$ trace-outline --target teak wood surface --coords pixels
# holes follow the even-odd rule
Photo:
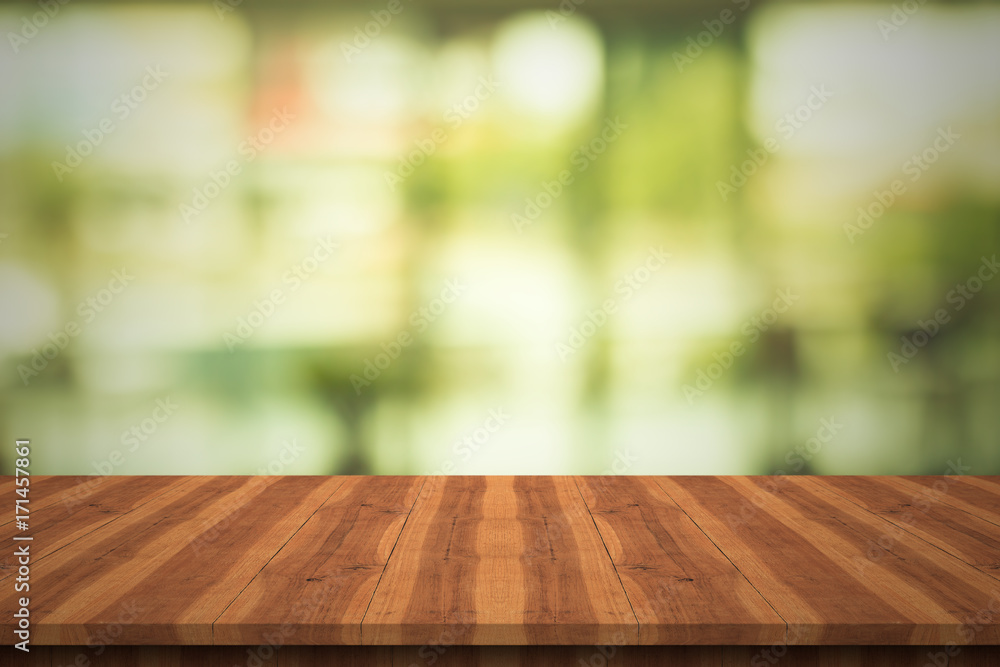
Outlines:
[[[1000,477],[550,477],[48,477],[31,477],[29,531],[18,531],[11,511],[0,522],[5,551],[0,554],[0,644],[12,645],[17,597],[30,597],[32,645],[203,646],[477,646],[586,645],[612,647],[645,645],[760,646],[807,645],[1000,645]],[[31,536],[30,593],[14,592],[16,536]],[[14,499],[14,478],[0,477],[1,497]]]

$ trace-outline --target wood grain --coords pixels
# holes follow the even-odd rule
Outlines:
[[[926,499],[952,506],[996,525],[1000,525],[1000,478],[994,477],[989,478],[953,475],[940,477],[929,476],[911,477],[886,477],[886,482],[908,492],[921,499]]]
[[[30,476],[29,506],[32,513],[59,503],[63,505],[67,511],[71,511],[92,495],[95,489],[105,486],[119,484],[128,484],[128,477],[114,476],[95,476],[82,477],[74,476]],[[0,483],[0,497],[13,499],[16,486],[16,478],[12,476],[5,476]],[[16,521],[12,512],[4,512],[0,522],[0,527]]]
[[[891,483],[891,478],[875,477],[839,476],[811,478],[812,482],[851,501],[932,545],[1000,579],[1000,526],[924,494],[908,492]],[[892,543],[890,534],[888,539],[883,539],[871,545],[870,549],[882,549],[880,542]]]
[[[577,482],[625,588],[639,622],[640,644],[757,644],[784,641],[786,626],[783,620],[716,546],[662,490],[652,477],[578,477]]]
[[[799,478],[671,478],[658,478],[658,482],[724,552],[788,623],[788,644],[884,644],[997,643],[1000,638],[1000,587],[991,577],[842,498],[819,491],[811,480]],[[887,558],[868,558],[868,545],[889,531],[895,536]],[[985,613],[990,615],[985,623],[966,624],[968,620]]]
[[[115,644],[212,644],[211,624],[289,538],[340,485],[344,478],[306,477],[203,477],[184,487],[183,492],[161,496],[36,563],[32,569],[31,608],[35,641],[40,644],[87,644],[116,631]],[[0,600],[0,615],[11,619],[16,603],[12,587]],[[0,625],[0,642],[12,643],[12,625]]]
[[[400,532],[424,482],[421,477],[355,477],[347,480],[309,519],[295,535],[260,572],[213,625],[215,644],[262,644],[272,646],[292,644],[360,644],[362,620]]]
[[[198,646],[229,645],[234,652],[206,652],[207,659],[243,665],[320,664],[332,657],[362,664],[504,664],[543,665],[545,660],[630,665],[676,657],[688,664],[747,660],[759,667],[782,651],[781,664],[881,664],[878,651],[838,649],[829,644],[900,645],[885,661],[925,656],[934,646],[952,642],[949,666],[984,655],[996,657],[1000,638],[1000,479],[956,475],[945,477],[599,477],[187,477],[32,478],[30,603],[35,663],[71,664],[79,653],[39,650],[48,645],[101,649],[106,664],[201,664]],[[0,566],[0,644],[12,644],[16,598],[9,565]],[[688,653],[632,651],[638,645],[688,644]],[[11,513],[0,529],[11,558],[16,531]],[[750,654],[715,649],[745,643],[760,645]],[[9,502],[14,499],[13,477],[0,478]],[[927,651],[904,652],[907,643]],[[616,648],[614,660],[600,646]]]
[[[178,492],[193,481],[190,477],[120,477],[109,482],[102,490],[101,494],[76,504],[53,502],[36,509],[33,497],[29,506],[31,510],[28,516],[29,531],[19,531],[13,521],[0,526],[0,542],[13,545],[15,536],[31,535],[32,539],[31,559],[34,563],[164,494]],[[11,550],[0,564],[0,581],[12,576],[18,568]]]
[[[371,645],[400,644],[636,644],[638,623],[600,537],[572,479],[556,477],[430,477],[424,487],[397,544],[362,625],[362,642]]]

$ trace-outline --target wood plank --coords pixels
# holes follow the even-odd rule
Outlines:
[[[838,476],[809,478],[809,482],[840,495],[925,541],[996,578],[1000,578],[1000,526],[992,523],[945,503],[938,502],[927,496],[904,491],[881,477]],[[867,554],[869,558],[878,559],[884,551],[879,542],[871,542]],[[892,535],[888,535],[883,542],[890,543]]]
[[[41,475],[30,477],[29,496],[31,513],[62,502],[68,511],[81,503],[83,498],[89,496],[93,489],[100,487],[110,481],[114,484],[127,484],[129,478],[118,476],[103,477],[99,476],[82,477]],[[14,476],[4,476],[0,478],[3,483],[0,493],[0,497],[13,498],[16,484]],[[13,514],[6,511],[0,519],[0,527],[15,522]]]
[[[361,644],[361,623],[398,536],[424,482],[423,477],[352,477],[345,482],[262,570],[214,624],[215,644],[261,644],[275,646],[294,644]]]
[[[92,502],[94,498],[106,495],[114,488],[124,485],[131,485],[138,476],[104,475],[96,475],[52,478],[75,482],[72,486],[60,491],[57,498],[52,497],[53,505],[57,500],[67,513],[72,514],[80,508]]]
[[[950,505],[996,525],[1000,525],[1000,477],[974,477],[962,475],[950,475],[948,476],[908,476],[887,478],[888,483],[926,499]]]
[[[628,645],[637,643],[637,621],[601,539],[571,477],[429,477],[415,505],[362,624],[362,642],[369,645],[438,643],[442,633],[449,633],[451,644],[605,644],[621,634]]]
[[[319,506],[341,485],[343,478],[313,477],[202,477],[185,487],[183,492],[163,496],[89,534],[32,566],[31,610],[36,644],[87,644],[108,625],[123,629],[116,641],[122,644],[212,644],[212,622]],[[5,591],[0,601],[0,642],[11,642],[15,593]]]
[[[32,509],[29,515],[29,531],[19,531],[12,521],[0,527],[0,542],[13,545],[15,536],[30,535],[33,539],[31,543],[31,556],[33,564],[73,542],[164,494],[179,492],[193,480],[189,477],[121,477],[102,487],[74,510],[70,510],[61,502],[52,503],[37,510]],[[0,564],[0,582],[17,572],[17,565],[11,551]]]
[[[786,624],[728,559],[650,477],[577,477],[579,488],[592,514],[638,619],[640,644],[765,644],[785,641]]]
[[[999,498],[997,478],[953,476],[933,478],[823,478],[801,477],[652,478],[480,477],[458,478],[156,478],[107,478],[69,511],[62,495],[81,483],[47,485],[49,505],[32,510],[32,646],[106,644],[108,664],[200,664],[200,650],[141,650],[129,645],[230,643],[239,663],[319,664],[340,657],[358,664],[498,664],[542,664],[643,660],[634,644],[676,642],[765,643],[748,658],[752,667],[771,663],[775,648],[788,648],[781,664],[849,664],[850,659],[888,665],[902,655],[925,657],[934,644],[952,641],[962,661],[983,654],[967,644],[1000,644],[1000,582],[996,579],[1000,526],[990,520]],[[915,653],[805,649],[807,643],[925,644]],[[11,645],[16,594],[10,586],[0,594],[0,642]],[[336,654],[335,647],[293,647],[291,644],[369,644]],[[683,655],[687,665],[699,660],[705,644]],[[613,660],[591,644],[621,648]],[[10,544],[16,528],[8,522],[0,534]]]
[[[795,478],[734,477],[720,478],[675,477],[658,479],[659,484],[717,544],[788,623],[789,644],[884,644],[997,643],[1000,638],[1000,617],[989,608],[990,603],[1000,613],[1000,589],[993,578],[904,532],[892,545],[892,557],[872,564],[865,556],[869,540],[877,540],[892,524],[841,498],[819,492]],[[964,623],[983,612],[993,614],[974,631]]]

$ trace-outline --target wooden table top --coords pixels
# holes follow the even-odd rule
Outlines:
[[[30,609],[33,644],[83,645],[106,633],[118,644],[208,645],[307,644],[391,645],[674,644],[1000,644],[1000,477],[922,477],[52,477],[31,477],[29,531],[19,531],[9,510],[0,526],[6,546],[0,556],[0,641],[12,645],[18,568],[13,545],[30,544]],[[14,477],[1,477],[0,497],[15,499]]]

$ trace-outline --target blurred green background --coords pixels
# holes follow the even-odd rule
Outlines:
[[[932,473],[1000,474],[1000,280],[993,280],[1000,235],[1000,15],[997,4],[886,4],[703,2],[485,2],[390,0],[360,4],[215,1],[136,5],[54,1],[0,5],[0,434],[0,472],[12,474],[14,438],[31,438],[33,474],[585,474]]]

